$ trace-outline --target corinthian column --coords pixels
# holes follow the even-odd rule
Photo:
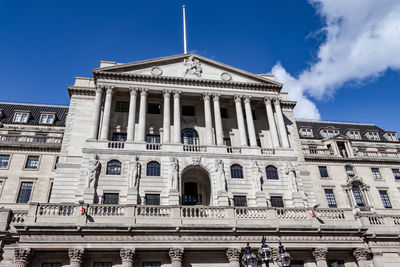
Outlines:
[[[120,255],[122,262],[123,267],[133,267],[134,258],[135,254],[135,249],[121,249],[120,251]]]
[[[214,106],[215,125],[216,131],[216,141],[217,145],[223,145],[223,135],[222,122],[220,109],[219,94],[214,94],[213,98]]]
[[[138,136],[137,141],[142,142],[146,141],[145,140],[146,120],[147,100],[147,95],[148,89],[146,88],[141,88],[140,91],[141,91],[140,98],[139,118],[138,132]]]
[[[102,124],[101,135],[100,139],[103,140],[108,140],[109,129],[109,125],[111,113],[112,96],[113,92],[113,87],[108,87],[106,91],[106,97],[104,107],[103,122]]]
[[[180,104],[180,91],[174,91],[174,143],[181,143],[181,123]]]
[[[163,111],[163,143],[169,143],[170,141],[170,112],[171,114],[170,107],[170,90],[164,90],[163,93],[164,98]]]
[[[247,139],[244,121],[243,114],[243,112],[241,102],[241,96],[235,95],[234,99],[235,101],[236,112],[237,118],[238,130],[239,128],[240,142],[241,146],[247,146]]]
[[[31,254],[31,249],[27,248],[16,248],[14,251],[14,259],[15,263],[14,266],[17,267],[25,267],[28,265],[29,261],[28,261]]]
[[[245,109],[247,125],[248,130],[249,134],[250,146],[254,146],[253,147],[257,146],[257,143],[255,129],[254,124],[251,107],[250,102],[251,97],[249,96],[245,96],[244,101],[245,105]]]
[[[328,250],[327,248],[315,248],[312,253],[313,256],[316,262],[317,266],[318,267],[326,267],[328,266],[326,261]]]
[[[182,260],[184,249],[182,248],[172,248],[169,250],[169,254],[171,261],[171,267],[182,267]]]
[[[136,116],[136,107],[137,93],[137,89],[132,87],[131,89],[130,87],[130,99],[129,114],[128,118],[127,137],[127,141],[133,141],[134,139],[135,124]]]
[[[365,248],[357,248],[353,251],[353,255],[355,258],[359,267],[367,267],[369,266],[368,261],[367,261],[370,255],[369,251]]]
[[[272,145],[274,147],[279,147],[279,140],[273,112],[272,107],[271,99],[269,98],[265,98],[264,100],[265,102],[266,110],[270,132]]]
[[[277,118],[279,129],[280,134],[282,142],[282,146],[285,148],[289,148],[289,144],[288,137],[286,130],[286,126],[285,125],[281,108],[280,104],[280,100],[275,100],[274,103],[275,109],[277,116]]]
[[[226,252],[226,255],[229,261],[229,266],[232,267],[240,267],[240,261],[241,249],[239,248],[228,248]]]
[[[98,86],[96,89],[96,93],[94,105],[93,110],[94,110],[92,120],[92,124],[91,126],[89,139],[97,139],[98,135],[99,126],[100,118],[101,104],[102,100],[103,86]]]
[[[84,254],[85,253],[84,249],[69,249],[68,254],[70,261],[70,267],[81,267],[82,265]]]
[[[212,127],[212,118],[210,100],[210,94],[206,92],[204,94],[203,92],[204,106],[205,119],[206,137],[206,144],[209,145],[214,145]]]

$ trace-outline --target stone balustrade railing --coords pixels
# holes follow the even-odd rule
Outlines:
[[[3,134],[1,135],[0,136],[0,143],[7,145],[16,145],[37,146],[51,146],[60,147],[62,142],[62,136],[57,137],[49,136],[45,136],[23,135],[19,135]]]
[[[108,148],[113,149],[124,149],[125,147],[125,142],[123,141],[109,141],[108,144]]]
[[[241,148],[239,147],[227,147],[227,153],[232,154],[241,154]]]
[[[160,150],[161,148],[161,144],[159,143],[147,143],[146,145],[146,149],[149,150]]]
[[[274,154],[275,152],[275,150],[271,148],[261,148],[261,154],[265,155],[268,154]]]
[[[400,153],[394,152],[376,151],[359,151],[355,153],[357,156],[366,157],[381,157],[396,158],[400,158]]]
[[[201,145],[190,145],[184,144],[183,147],[183,151],[192,152],[206,152],[207,150],[207,146]]]
[[[304,154],[311,155],[333,155],[333,152],[328,149],[318,148],[303,148],[303,150]]]

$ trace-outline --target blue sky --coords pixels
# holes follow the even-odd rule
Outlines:
[[[273,73],[288,86],[284,87],[299,103],[299,117],[320,118],[326,120],[353,121],[376,124],[386,130],[400,131],[400,117],[398,113],[400,74],[400,54],[391,48],[398,45],[400,26],[396,11],[400,10],[393,0],[379,0],[380,10],[373,5],[373,0],[356,0],[347,6],[345,0],[334,0],[342,6],[331,4],[332,0],[321,0],[217,1],[70,1],[26,1],[0,0],[0,48],[1,60],[0,73],[1,89],[0,101],[24,102],[67,105],[69,101],[66,86],[73,84],[75,76],[91,77],[91,69],[98,66],[100,60],[111,60],[121,62],[129,62],[183,53],[182,30],[182,3],[187,5],[188,50],[209,58],[255,73]],[[388,26],[379,33],[380,25]],[[370,35],[372,39],[362,39]],[[359,11],[366,9],[365,14]]]

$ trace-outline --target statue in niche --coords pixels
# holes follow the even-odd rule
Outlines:
[[[291,192],[296,192],[300,191],[298,189],[297,179],[296,170],[294,166],[290,163],[286,165],[285,172],[289,177],[289,188]]]
[[[202,68],[201,64],[199,60],[194,58],[194,56],[190,56],[184,60],[184,65],[186,68],[184,75],[186,78],[187,74],[191,74],[197,76],[199,79],[201,76],[202,72]]]
[[[224,164],[222,160],[217,160],[216,165],[216,177],[217,181],[218,191],[222,191],[226,192],[226,177],[224,169]]]
[[[179,193],[179,163],[178,158],[174,157],[171,162],[171,175],[170,180],[171,182],[170,187],[171,187],[170,189],[174,191],[178,191]]]
[[[255,173],[253,177],[253,181],[255,186],[256,192],[262,191],[262,186],[263,176],[262,171],[257,162],[255,162],[254,165],[254,169]]]
[[[140,162],[139,161],[139,157],[137,156],[136,155],[135,159],[130,161],[129,166],[129,187],[127,188],[134,188],[138,189],[140,180],[141,166]]]
[[[100,167],[101,165],[97,154],[92,154],[89,161],[88,180],[88,185],[87,183],[88,188],[97,188],[99,173],[100,175]]]

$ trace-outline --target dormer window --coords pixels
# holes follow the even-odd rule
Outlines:
[[[300,131],[301,135],[304,137],[313,137],[313,132],[311,128],[302,128]]]
[[[366,134],[368,138],[368,139],[373,140],[378,140],[379,142],[380,138],[378,132],[367,132],[367,134]]]
[[[53,124],[55,119],[55,115],[53,114],[41,114],[40,120],[40,124]]]
[[[28,122],[29,114],[28,112],[15,112],[13,120],[13,122],[18,123],[26,123]]]
[[[339,135],[339,130],[331,129],[323,129],[321,132],[322,136],[325,137],[331,137]]]
[[[386,133],[385,136],[388,141],[398,141],[398,137],[397,137],[396,133]]]
[[[352,139],[361,139],[361,136],[359,131],[349,131],[348,134],[349,138]]]

